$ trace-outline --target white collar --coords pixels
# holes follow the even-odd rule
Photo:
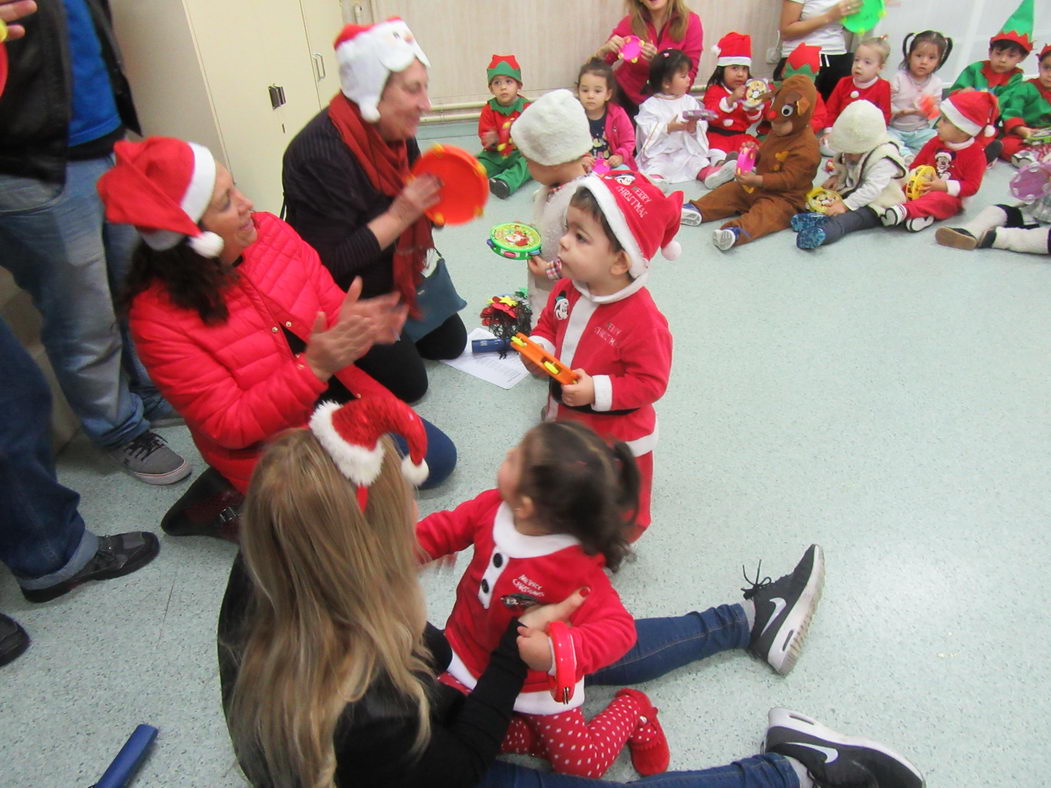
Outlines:
[[[585,284],[572,280],[573,285],[583,297],[592,302],[599,305],[616,302],[625,299],[639,291],[645,285],[649,271],[646,270],[628,285],[620,290],[608,295],[593,295]]]
[[[510,506],[502,501],[495,516],[492,533],[496,547],[509,558],[523,559],[545,556],[581,544],[578,539],[568,534],[551,534],[536,536],[523,534],[514,527],[513,517]]]
[[[975,138],[972,137],[965,142],[961,143],[955,143],[943,142],[944,147],[954,151],[958,151],[963,150],[971,146],[975,142]]]
[[[859,83],[856,78],[852,78],[854,86],[860,89],[866,89],[870,87],[876,83],[879,78],[878,74],[872,79],[866,83]]]

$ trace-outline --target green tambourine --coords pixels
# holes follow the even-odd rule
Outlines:
[[[516,222],[510,222],[497,225],[492,228],[487,244],[493,252],[505,258],[517,260],[524,260],[540,253],[541,239],[539,232],[532,226]]]

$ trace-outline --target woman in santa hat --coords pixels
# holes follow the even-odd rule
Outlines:
[[[202,146],[175,139],[155,137],[139,142],[117,142],[115,166],[98,181],[108,220],[138,227],[143,241],[134,254],[128,284],[129,324],[143,361],[157,385],[183,417],[209,468],[167,513],[161,525],[169,534],[205,534],[236,538],[239,505],[265,441],[283,429],[305,424],[316,402],[323,397],[343,401],[368,393],[390,394],[385,388],[353,363],[375,343],[391,342],[401,329],[407,311],[396,294],[363,300],[359,279],[345,292],[334,283],[315,252],[286,223],[269,213],[253,213],[252,203],[236,188],[228,171]],[[442,481],[455,464],[455,449],[449,438],[429,424],[431,485]]]
[[[417,312],[416,294],[423,272],[437,258],[431,233],[432,223],[423,213],[437,202],[440,184],[432,175],[409,180],[410,167],[420,154],[415,136],[421,116],[431,108],[427,92],[429,60],[405,23],[396,18],[371,26],[346,25],[335,42],[342,91],[290,142],[283,161],[283,182],[287,221],[314,248],[340,288],[347,288],[355,277],[360,277],[365,298],[397,291],[410,309],[410,317],[427,318],[422,325],[430,327],[437,319]],[[416,401],[426,393],[428,382],[423,359],[455,359],[466,346],[466,328],[454,311],[425,335],[403,333],[395,343],[373,347],[357,364],[407,403]]]

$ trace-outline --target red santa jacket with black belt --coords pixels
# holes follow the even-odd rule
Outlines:
[[[707,88],[703,99],[704,107],[718,113],[718,118],[709,121],[709,135],[715,129],[731,133],[745,133],[755,123],[761,119],[763,112],[763,105],[751,111],[746,110],[743,104],[731,99],[731,94],[724,85],[718,83]]]
[[[954,149],[935,136],[922,147],[911,164],[913,170],[922,165],[929,165],[934,167],[937,173],[937,177],[947,182],[948,194],[961,199],[975,194],[981,186],[987,164],[982,146],[978,144],[975,138]]]
[[[889,81],[877,76],[872,83],[865,87],[857,86],[852,76],[846,76],[839,81],[826,102],[828,127],[832,126],[845,107],[855,101],[866,100],[878,107],[884,113],[885,121],[889,125],[891,118],[891,87]]]
[[[592,593],[569,621],[576,662],[577,682],[569,705],[556,702],[550,692],[548,674],[530,670],[515,705],[516,712],[545,715],[556,714],[584,703],[583,677],[618,660],[636,643],[634,617],[626,610],[603,569],[605,561],[601,555],[587,556],[576,538],[566,534],[531,536],[516,531],[510,507],[503,501],[495,488],[459,505],[455,510],[435,513],[417,523],[417,538],[432,559],[474,546],[473,557],[458,586],[456,600],[444,631],[454,654],[448,671],[463,684],[473,689],[515,612],[501,601],[506,594],[526,594],[539,600],[541,604],[560,602],[581,586],[588,585]]]
[[[564,278],[556,284],[530,338],[558,357],[568,368],[585,370],[594,379],[595,399],[591,414],[571,409],[551,397],[546,418],[552,420],[577,420],[589,424],[598,433],[627,442],[636,457],[654,450],[657,440],[657,419],[653,404],[665,394],[670,374],[672,341],[667,321],[644,286],[648,274],[644,274],[620,291],[608,296],[592,296],[586,287]],[[613,414],[608,412],[634,409],[630,414]]]

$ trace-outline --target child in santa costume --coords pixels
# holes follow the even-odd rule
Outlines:
[[[1051,45],[1046,45],[1038,55],[1039,69],[1038,77],[1016,85],[1005,94],[1002,104],[1003,127],[1005,132],[1000,158],[1019,166],[1037,162],[1037,155],[1029,145],[1029,140],[1034,131],[1051,127]]]
[[[554,284],[560,277],[558,262],[559,242],[565,231],[567,210],[576,183],[587,175],[586,162],[592,147],[590,125],[584,108],[569,90],[559,89],[548,93],[529,105],[514,126],[514,140],[526,161],[529,172],[541,186],[535,195],[533,223],[541,235],[541,252],[528,260],[528,295],[535,322],[546,304]]]
[[[474,546],[473,557],[458,586],[456,600],[444,632],[454,654],[442,681],[465,691],[474,688],[513,618],[530,606],[560,601],[583,586],[588,600],[571,617],[560,644],[554,632],[520,629],[520,651],[529,669],[501,750],[547,758],[558,773],[600,778],[627,743],[635,766],[643,776],[663,772],[670,762],[667,743],[651,703],[642,692],[621,689],[607,708],[587,722],[583,716],[584,676],[615,662],[636,643],[634,617],[624,608],[604,569],[617,570],[626,554],[630,512],[638,506],[639,477],[629,446],[619,442],[609,445],[586,425],[567,422],[545,422],[532,429],[507,455],[497,474],[497,487],[450,511],[434,513],[417,524],[417,537],[428,558],[436,559]],[[552,691],[552,674],[562,683],[561,691]]]
[[[1021,0],[1020,4],[1003,26],[1001,31],[992,37],[989,42],[988,59],[970,64],[964,69],[950,88],[950,93],[967,88],[989,91],[1000,97],[1009,89],[1023,81],[1023,70],[1017,66],[1033,48],[1033,0]]]
[[[985,153],[977,137],[991,138],[995,133],[995,124],[999,114],[997,98],[991,92],[971,90],[953,94],[942,103],[942,115],[937,124],[937,136],[926,143],[912,162],[913,172],[922,165],[934,166],[936,175],[921,185],[921,195],[902,204],[889,207],[880,215],[884,226],[905,225],[907,230],[914,232],[927,228],[936,220],[951,218],[963,210],[963,199],[976,193],[981,185],[986,167]]]
[[[840,80],[829,97],[827,103],[827,121],[832,125],[843,110],[850,104],[857,101],[865,100],[875,105],[883,112],[886,124],[891,122],[891,87],[888,81],[879,76],[890,54],[890,49],[885,36],[864,39],[855,52],[851,75]],[[822,143],[824,147],[827,143],[827,136],[831,131],[830,126]],[[823,146],[822,153],[827,152]]]
[[[905,202],[901,181],[908,171],[900,149],[890,136],[880,110],[866,100],[849,104],[833,125],[830,139],[832,147],[840,152],[833,159],[834,167],[832,176],[821,185],[836,192],[843,198],[831,204],[824,213],[803,213],[792,218],[791,225],[797,233],[796,246],[802,249],[812,249],[835,242],[848,233],[881,226],[880,217],[884,209]]]
[[[511,126],[530,102],[519,93],[522,86],[521,70],[515,55],[501,55],[493,54],[487,70],[488,88],[494,97],[485,103],[479,118],[478,132],[483,148],[476,156],[486,169],[491,192],[500,199],[506,199],[525,183],[530,177],[526,163],[511,138]]]
[[[721,39],[715,49],[718,57],[716,67],[709,79],[703,101],[705,107],[718,115],[709,121],[707,132],[710,157],[714,163],[722,159],[734,159],[742,144],[750,142],[758,146],[758,140],[747,131],[762,118],[765,103],[752,108],[744,106],[745,85],[751,76],[751,41],[748,35],[730,32]],[[729,160],[719,165],[713,164],[703,181],[706,188],[712,189],[733,179],[735,167]]]
[[[577,374],[577,382],[563,386],[552,380],[545,419],[588,422],[599,433],[627,442],[638,462],[642,483],[633,541],[649,526],[654,447],[657,441],[657,419],[653,404],[664,395],[670,373],[672,340],[668,325],[645,287],[650,259],[661,249],[667,259],[676,259],[681,248],[674,240],[681,206],[681,191],[667,197],[642,175],[624,172],[586,178],[570,201],[567,232],[562,238],[559,253],[565,278],[556,285],[531,337]]]

